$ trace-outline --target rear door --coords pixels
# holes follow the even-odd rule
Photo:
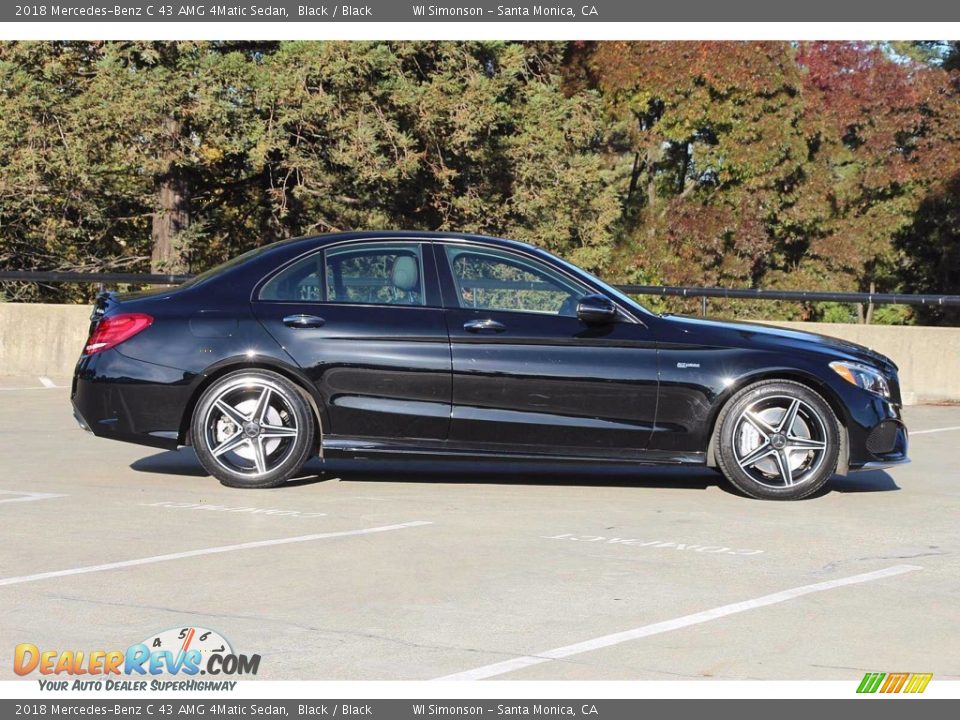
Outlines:
[[[449,426],[451,371],[449,341],[440,300],[436,270],[429,244],[418,241],[377,239],[343,243],[317,251],[286,266],[263,284],[252,306],[256,316],[313,381],[328,410],[330,428],[324,428],[325,436],[352,438],[398,438],[443,441]]]

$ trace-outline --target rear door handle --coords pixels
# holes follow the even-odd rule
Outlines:
[[[289,315],[283,318],[284,325],[293,328],[317,328],[323,326],[326,321],[322,318],[317,316],[304,314]]]
[[[505,325],[493,319],[488,318],[484,319],[477,319],[468,321],[464,325],[464,330],[474,333],[487,332],[497,333],[502,332],[506,329]]]

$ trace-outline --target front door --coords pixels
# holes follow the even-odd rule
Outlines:
[[[626,316],[606,325],[587,325],[577,317],[578,298],[595,291],[576,278],[538,258],[498,247],[449,241],[435,244],[451,343],[453,376],[450,442],[486,446],[517,452],[628,457],[647,447],[655,419],[658,384],[656,347],[646,326]]]
[[[313,381],[324,402],[331,425],[323,433],[346,438],[396,438],[443,441],[449,426],[451,361],[444,312],[441,306],[433,257],[419,241],[391,241],[354,241],[330,247],[298,260],[266,282],[253,306],[256,316]]]

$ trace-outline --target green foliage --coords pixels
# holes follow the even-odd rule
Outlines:
[[[555,252],[613,281],[811,290],[947,292],[960,291],[960,46],[954,41],[909,43],[526,42],[22,42],[0,44],[0,268],[57,270],[200,271],[258,245],[300,234],[350,229],[399,228],[468,231],[515,237]],[[716,312],[740,317],[858,321],[857,309],[844,305],[724,301]],[[81,300],[92,288],[4,283],[3,297],[19,300]],[[875,307],[872,322],[957,322],[960,318],[938,309],[910,309]],[[651,307],[697,311],[690,301],[655,300]]]
[[[815,312],[819,321],[829,323],[857,323],[857,317],[856,309],[849,304],[829,302],[830,303],[819,303],[815,304]]]
[[[611,176],[598,150],[604,140],[600,101],[594,92],[566,98],[550,74],[560,56],[558,48],[501,43],[345,43],[288,43],[266,62],[257,95],[271,121],[256,150],[256,162],[270,165],[273,212],[277,222],[305,232],[358,228],[408,227],[511,235],[568,255],[598,270],[608,258],[613,225],[621,214]]]

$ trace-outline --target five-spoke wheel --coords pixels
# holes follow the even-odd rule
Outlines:
[[[718,465],[731,482],[742,491],[754,497],[773,499],[797,499],[813,493],[827,481],[836,468],[839,451],[839,430],[837,420],[831,408],[821,396],[805,385],[790,381],[773,380],[757,383],[742,390],[730,399],[718,419],[715,440],[715,447]]]
[[[198,457],[206,469],[227,485],[242,487],[270,487],[281,484],[298,471],[309,453],[314,435],[313,416],[299,389],[283,376],[267,371],[238,371],[225,376],[212,384],[200,399],[193,416],[192,435]]]

